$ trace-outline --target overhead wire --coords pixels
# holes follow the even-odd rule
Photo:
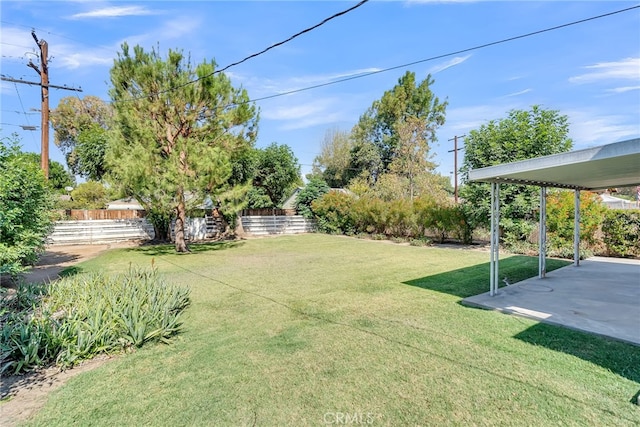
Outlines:
[[[421,347],[417,344],[364,327],[343,321],[337,320],[317,314],[312,310],[308,311],[299,308],[258,291],[254,291],[219,279],[186,267],[181,263],[171,262],[167,256],[157,255],[158,259],[191,274],[234,290],[240,293],[252,296],[269,302],[291,312],[304,317],[358,332],[421,354],[432,357],[488,375],[522,385],[534,388],[543,393],[550,393],[558,397],[571,400],[586,407],[593,407],[587,403],[567,393],[563,393],[540,386],[535,381],[527,382],[515,375],[511,375],[484,367],[480,365],[461,361],[450,355]],[[414,329],[422,329],[428,332],[440,334],[461,341],[459,337],[452,336],[435,329],[403,324]],[[374,315],[375,319],[391,323],[399,323],[396,321],[379,317]],[[603,412],[608,411],[601,407],[594,407]]]
[[[310,86],[252,99],[245,102],[246,103],[255,102],[293,94],[345,82],[362,78],[422,63],[444,58],[485,48],[513,41],[572,26],[595,20],[640,8],[640,4],[626,8],[603,14],[547,28],[478,45],[471,47],[434,56],[391,67],[364,73]]]
[[[19,101],[22,111],[28,126],[30,127],[32,126],[29,121],[29,119],[23,104],[20,93],[18,88],[17,83],[14,82],[14,84]],[[37,145],[37,143],[32,133],[31,135],[34,145],[38,146]]]
[[[22,24],[14,23],[3,20],[0,20],[0,23],[8,25],[12,25],[31,29],[32,30],[36,30],[45,34],[54,36],[66,39],[72,41],[76,42],[80,42],[87,46],[95,47],[113,52],[115,49],[109,46],[87,43],[86,40],[80,40],[76,39],[49,31],[44,29],[26,25]],[[24,47],[8,43],[0,42],[0,44],[6,44],[19,47]]]
[[[470,47],[433,56],[402,64],[339,79],[274,94],[255,98],[241,102],[229,104],[225,107],[256,102],[293,94],[354,80],[414,65],[482,49],[493,46],[569,27],[637,9],[640,8],[640,5],[636,5],[606,13],[585,18],[531,32],[510,37]],[[285,40],[270,46],[262,51],[248,56],[240,60],[214,72],[190,81],[178,86],[154,93],[155,94],[167,93],[228,69],[233,66],[244,62],[256,56],[260,55],[277,46],[281,45],[306,32],[323,24],[356,8],[361,6],[369,0],[363,0],[356,5],[350,8],[331,16],[320,23],[299,32]],[[113,101],[111,103],[132,101],[143,98],[145,96],[138,96],[119,101]]]
[[[285,44],[304,34],[305,34],[325,24],[330,21],[346,14],[360,7],[370,0],[362,0],[354,6],[334,14],[324,19],[320,22],[297,33],[282,41],[275,43],[260,51],[252,54],[238,61],[231,63],[224,67],[205,75],[176,86],[160,91],[129,98],[119,102],[124,102],[136,100],[144,98],[150,95],[158,95],[171,92],[223,72],[232,67],[243,63],[251,59],[261,55],[275,48]]]

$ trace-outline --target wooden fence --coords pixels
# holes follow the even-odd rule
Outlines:
[[[287,209],[265,208],[260,209],[245,209],[241,211],[241,216],[292,216],[296,214],[295,209]]]
[[[60,217],[66,220],[76,220],[80,221],[87,220],[105,220],[128,219],[138,219],[146,217],[146,211],[142,210],[115,210],[99,209],[91,210],[69,209],[67,210],[58,210]]]

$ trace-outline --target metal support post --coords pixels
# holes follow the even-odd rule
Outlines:
[[[539,278],[544,278],[546,275],[546,187],[542,186],[544,187],[540,187],[540,202],[539,225]]]
[[[579,266],[580,260],[580,190],[575,190],[574,197],[574,266]]]
[[[499,183],[491,183],[491,219],[490,223],[491,227],[490,260],[490,296],[495,296],[497,293],[499,281],[499,221],[500,211],[499,188]]]

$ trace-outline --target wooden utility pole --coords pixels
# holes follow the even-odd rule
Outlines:
[[[458,171],[457,152],[464,147],[458,148],[458,138],[463,138],[467,135],[457,136],[457,135],[447,141],[454,141],[454,149],[447,152],[454,152],[454,198],[456,205],[458,202]]]
[[[49,173],[49,113],[49,86],[47,58],[48,58],[48,44],[44,39],[39,41],[34,31],[31,32],[32,36],[39,47],[40,51],[40,70],[30,61],[28,65],[36,70],[40,74],[41,97],[41,167],[44,173],[45,179],[48,179]]]
[[[82,92],[82,89],[74,88],[63,86],[50,85],[49,80],[47,60],[48,56],[48,43],[44,40],[39,40],[33,30],[31,33],[40,50],[40,68],[30,61],[28,66],[34,69],[40,76],[40,82],[30,82],[2,76],[2,80],[18,83],[22,83],[32,85],[37,85],[41,87],[41,167],[44,173],[46,179],[48,179],[49,173],[49,87],[60,89]]]

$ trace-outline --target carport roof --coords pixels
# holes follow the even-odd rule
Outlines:
[[[469,181],[506,183],[575,189],[580,190],[595,190],[616,187],[640,185],[640,137],[629,140],[613,143],[597,147],[557,154],[483,168],[471,170],[469,174]]]

